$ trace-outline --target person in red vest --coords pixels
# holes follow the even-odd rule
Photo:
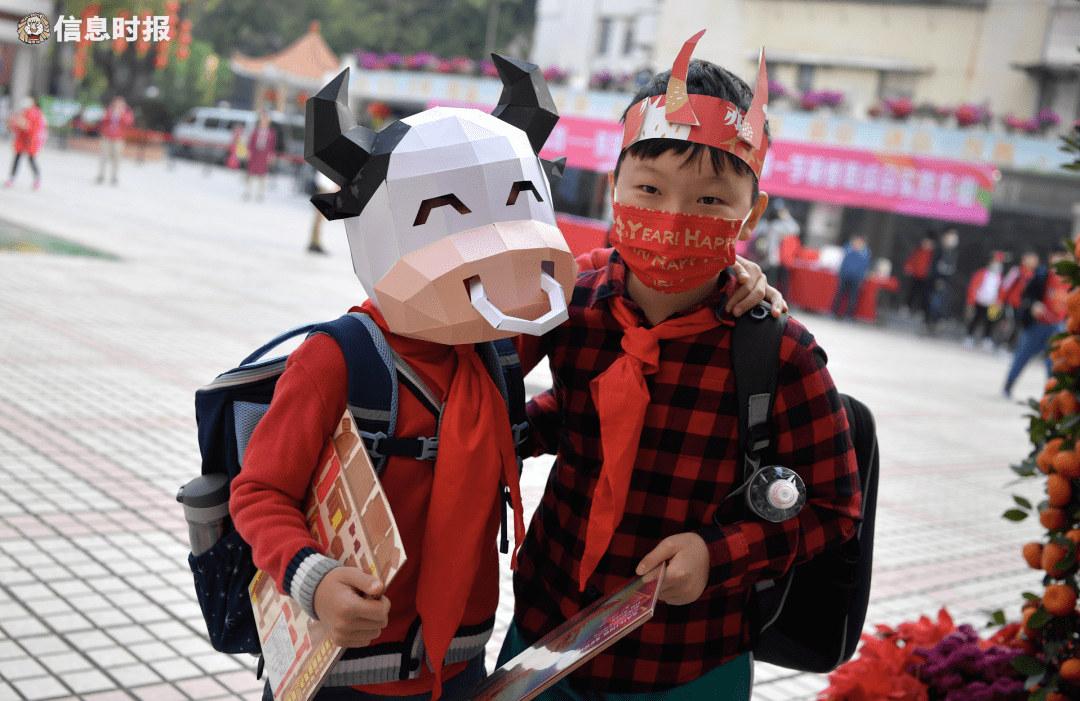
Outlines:
[[[15,153],[9,178],[5,183],[5,187],[12,187],[21,157],[26,154],[35,178],[33,187],[36,191],[40,186],[40,172],[34,158],[47,139],[48,133],[48,126],[43,114],[37,105],[36,98],[31,96],[24,98],[21,111],[11,117],[8,124],[8,129],[14,134],[14,149]]]
[[[1023,254],[1019,265],[1014,266],[1006,275],[1001,286],[998,303],[1002,309],[1004,330],[1001,335],[1003,344],[1015,349],[1020,330],[1019,319],[1023,290],[1035,274],[1040,262],[1039,254],[1032,249]]]
[[[1002,282],[1002,275],[1004,264],[1004,252],[995,251],[988,266],[979,269],[971,276],[967,290],[966,299],[970,317],[964,344],[969,347],[974,346],[976,331],[982,328],[984,347],[991,351],[994,346],[993,335],[1002,316],[998,303]]]
[[[125,140],[130,129],[134,123],[134,114],[122,96],[117,95],[111,102],[100,125],[100,150],[99,169],[96,181],[99,185],[104,182],[107,166],[111,165],[111,184],[116,185],[118,181],[119,163],[122,153]]]
[[[1009,398],[1014,384],[1026,365],[1038,354],[1045,351],[1051,337],[1062,331],[1067,309],[1065,300],[1070,288],[1068,281],[1052,270],[1053,263],[1069,259],[1069,254],[1062,250],[1050,255],[1048,266],[1040,266],[1024,289],[1022,296],[1020,320],[1023,328],[1003,390],[1003,397]],[[1045,359],[1048,378],[1052,376],[1052,362],[1048,355]]]
[[[906,301],[906,306],[910,313],[925,312],[929,290],[929,274],[934,252],[934,236],[928,231],[922,238],[918,247],[913,251],[904,264],[903,271],[910,279]]]

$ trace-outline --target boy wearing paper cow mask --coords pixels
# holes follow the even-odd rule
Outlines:
[[[472,344],[526,333],[540,335],[562,322],[575,274],[574,261],[555,223],[548,178],[536,154],[558,119],[553,102],[536,66],[495,56],[505,89],[493,115],[466,109],[432,109],[400,121],[377,133],[356,125],[347,107],[347,73],[342,74],[308,102],[306,158],[342,188],[311,198],[327,219],[345,219],[354,268],[370,299],[352,310],[370,315],[392,348],[444,409],[440,422],[408,391],[400,391],[395,436],[439,436],[435,462],[391,454],[380,476],[402,537],[407,560],[386,592],[372,576],[328,558],[307,530],[300,507],[326,437],[332,434],[347,405],[347,368],[339,346],[324,335],[313,335],[291,354],[271,404],[249,441],[241,474],[233,480],[231,510],[238,531],[252,547],[254,563],[328,628],[334,641],[350,648],[332,671],[323,691],[351,688],[376,696],[454,696],[483,677],[484,647],[491,634],[498,597],[498,558],[495,546],[503,484],[511,491],[518,544],[524,536],[514,441],[504,401]],[[763,286],[747,285],[752,302],[761,298]]]
[[[580,271],[564,325],[541,338],[521,337],[517,345],[525,372],[547,355],[555,386],[527,407],[537,450],[558,455],[546,491],[534,515],[514,573],[515,615],[499,658],[502,663],[587,606],[667,560],[667,571],[654,617],[546,691],[541,699],[748,699],[751,676],[750,596],[755,582],[778,578],[794,564],[852,536],[861,499],[845,413],[825,365],[825,354],[804,326],[789,318],[782,341],[771,421],[777,463],[800,472],[808,493],[800,514],[779,524],[745,518],[737,499],[724,499],[742,484],[736,381],[731,368],[731,297],[736,285],[728,271],[736,239],[747,239],[769,200],[757,185],[768,144],[766,121],[767,77],[762,59],[755,91],[718,65],[689,59],[701,32],[686,42],[672,69],[642,88],[625,114],[623,149],[610,181],[615,221],[608,249],[579,260]]]

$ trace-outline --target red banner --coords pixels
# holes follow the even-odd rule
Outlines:
[[[771,145],[762,176],[761,188],[771,196],[823,202],[957,222],[984,225],[988,222],[993,188],[998,174],[991,164],[954,161],[928,157],[878,153],[860,150],[781,141]]]

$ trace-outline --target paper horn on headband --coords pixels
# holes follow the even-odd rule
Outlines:
[[[698,41],[705,32],[704,28],[685,42],[672,67],[669,78],[665,102],[665,115],[668,122],[696,126],[700,124],[692,108],[687,88],[687,76],[690,58]]]
[[[764,128],[766,117],[768,97],[768,80],[763,47],[759,54],[759,71],[752,101],[744,119],[738,135],[740,139],[754,149],[759,148],[764,134]]]

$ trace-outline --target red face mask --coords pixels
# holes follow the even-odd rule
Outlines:
[[[614,225],[611,234],[611,242],[638,279],[652,289],[667,293],[685,292],[700,286],[735,262],[735,243],[750,213],[742,220],[649,209],[613,202]]]

